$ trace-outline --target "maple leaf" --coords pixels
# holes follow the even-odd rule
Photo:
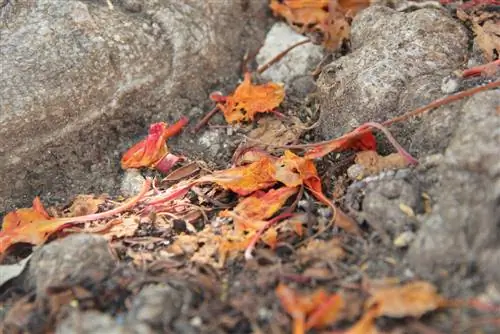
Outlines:
[[[273,83],[268,83],[260,85],[253,85],[251,82],[251,73],[246,72],[242,83],[238,86],[232,95],[219,99],[221,102],[216,105],[222,111],[227,122],[232,123],[243,121],[253,120],[256,113],[269,112],[273,110],[279,106],[285,97],[285,92],[283,84]]]
[[[0,232],[0,254],[4,253],[12,244],[23,242],[37,245],[43,243],[53,233],[65,226],[67,223],[61,220],[52,218],[47,213],[38,196],[33,201],[32,208],[22,208],[9,213],[4,217],[1,231]]]
[[[170,168],[177,160],[173,159],[171,154],[168,157],[168,162],[163,166],[161,164],[164,158],[166,158],[168,153],[168,148],[166,144],[167,139],[178,133],[188,122],[188,118],[184,117],[169,128],[165,122],[155,123],[150,126],[148,136],[143,140],[132,146],[123,156],[121,160],[121,165],[123,169],[132,168],[150,167],[154,168],[158,166],[163,167],[162,171],[165,171],[165,167]],[[176,161],[172,163],[172,159]]]

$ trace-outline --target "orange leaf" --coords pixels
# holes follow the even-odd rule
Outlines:
[[[214,182],[224,188],[229,189],[237,194],[245,196],[255,191],[269,188],[276,183],[275,176],[275,168],[273,162],[268,159],[264,158],[249,165],[226,169],[228,170],[217,171],[210,175],[205,176],[198,179],[198,182]]]
[[[321,304],[317,306],[315,310],[308,318],[306,322],[306,329],[317,328],[321,328],[331,324],[336,321],[339,315],[340,311],[344,308],[345,304],[344,300],[341,295],[337,294],[333,294]]]
[[[253,119],[256,113],[271,111],[279,106],[285,97],[285,92],[283,84],[272,83],[268,83],[261,85],[253,85],[251,82],[251,73],[245,73],[244,81],[238,86],[232,95],[226,97],[225,102],[216,104],[217,106],[224,114],[225,119],[229,123],[251,120]]]
[[[304,157],[308,159],[313,159],[320,158],[332,152],[337,152],[346,150],[350,149],[361,150],[376,150],[376,140],[371,131],[365,133],[355,137],[353,132],[347,134],[347,135],[340,137],[336,140],[329,141],[323,145],[315,147],[307,152]]]
[[[280,282],[275,292],[279,299],[282,306],[294,320],[293,333],[305,333],[306,330],[313,328],[321,328],[334,322],[338,317],[340,311],[344,306],[344,300],[340,295],[334,294],[329,296],[325,290],[319,289],[310,294],[304,295],[300,295],[292,289],[281,283]]]
[[[168,148],[165,141],[179,132],[188,123],[188,118],[184,117],[168,128],[165,122],[155,123],[150,126],[148,136],[143,140],[137,143],[128,150],[123,156],[121,160],[121,165],[123,169],[131,168],[152,167],[156,167],[168,153]]]
[[[375,320],[376,316],[374,311],[369,311],[368,312],[364,314],[362,318],[352,327],[349,330],[345,331],[345,334],[377,334],[379,333],[375,325]]]
[[[23,208],[9,213],[4,217],[1,231],[0,232],[0,254],[6,251],[12,244],[22,242],[38,245],[43,243],[51,234],[65,226],[68,223],[61,220],[51,218],[45,210],[39,198],[35,197],[32,208]]]
[[[254,220],[263,220],[271,217],[282,207],[289,197],[293,195],[297,192],[297,188],[291,187],[283,187],[278,189],[272,189],[267,192],[257,192],[250,196],[245,198],[234,208],[233,212],[237,215],[245,219]]]
[[[434,310],[444,305],[445,299],[438,294],[436,287],[429,283],[424,281],[415,281],[402,286],[384,288],[378,289],[373,293],[371,298],[366,302],[366,309],[372,309],[376,311],[376,316],[386,316],[400,318],[410,316],[415,317],[419,317],[430,311]]]

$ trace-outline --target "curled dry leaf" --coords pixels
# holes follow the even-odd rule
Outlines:
[[[4,217],[0,234],[0,254],[4,253],[12,244],[22,242],[37,245],[42,244],[53,233],[63,228],[68,223],[60,219],[55,219],[50,217],[44,208],[39,198],[37,196],[33,201],[32,208],[22,208],[9,213]]]
[[[228,189],[240,195],[244,196],[258,190],[266,189],[272,186],[276,183],[275,174],[275,167],[273,162],[269,159],[264,158],[249,165],[231,168],[226,170],[218,171],[214,172],[213,174],[202,177],[197,180],[198,183],[207,182],[214,182],[226,189]]]
[[[253,120],[256,113],[270,112],[279,106],[285,97],[285,90],[283,84],[273,83],[268,83],[260,85],[253,85],[251,82],[251,73],[245,73],[244,80],[236,89],[233,94],[226,97],[219,97],[217,107],[222,111],[227,122],[230,123]]]
[[[239,204],[235,207],[233,211],[236,216],[244,220],[263,220],[272,217],[285,203],[291,196],[297,193],[298,189],[295,187],[282,187],[277,189],[272,189],[266,192],[259,191],[241,200]],[[227,211],[221,213],[221,216],[229,216]]]
[[[313,159],[320,158],[332,152],[337,152],[344,151],[349,149],[362,150],[376,150],[376,140],[371,131],[355,136],[353,135],[356,131],[356,130],[348,134],[333,140],[328,141],[323,144],[317,146],[307,151],[304,157],[308,159]]]
[[[150,126],[148,136],[143,140],[132,146],[123,156],[121,160],[121,165],[123,169],[148,167],[155,168],[160,165],[162,172],[166,172],[166,167],[171,167],[179,159],[171,154],[169,155],[168,148],[166,144],[167,139],[179,133],[188,122],[187,118],[183,117],[176,123],[169,127],[165,122],[155,123]],[[167,161],[162,163],[163,158],[167,158]]]
[[[93,195],[78,195],[73,201],[71,205],[68,210],[69,216],[73,217],[91,214],[98,212],[99,206],[105,203],[105,196],[96,197]]]
[[[304,334],[308,329],[315,328],[322,328],[338,320],[339,314],[344,306],[344,301],[341,295],[335,294],[329,295],[324,289],[317,289],[311,294],[299,294],[291,288],[281,283],[276,288],[275,292],[282,306],[293,319],[293,334]]]
[[[408,160],[405,157],[398,153],[393,153],[386,156],[381,156],[375,151],[370,150],[368,151],[357,152],[356,156],[355,163],[362,168],[356,178],[362,178],[370,175],[374,175],[379,173],[385,170],[394,169],[400,169],[408,166],[409,164]]]
[[[249,140],[248,145],[250,145],[270,149],[274,146],[281,146],[293,143],[298,140],[306,127],[297,117],[290,117],[290,120],[285,121],[275,117],[266,117],[258,120],[258,127],[252,130],[248,135]]]
[[[335,50],[342,44],[342,41],[349,38],[350,30],[350,18],[354,17],[360,10],[369,6],[370,0],[271,0],[270,7],[274,15],[283,17],[297,32],[313,36],[317,43],[321,43],[326,49]]]

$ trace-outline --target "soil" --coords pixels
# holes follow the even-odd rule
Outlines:
[[[305,234],[301,237],[289,230],[280,231],[279,241],[274,249],[259,243],[251,260],[245,259],[242,252],[220,264],[216,256],[202,257],[201,251],[211,243],[200,237],[207,225],[216,228],[229,224],[216,216],[225,205],[234,203],[236,196],[224,192],[206,203],[191,193],[192,201],[205,210],[208,218],[166,220],[154,214],[141,215],[137,228],[130,235],[108,239],[98,234],[64,232],[55,235],[43,246],[16,245],[3,260],[0,271],[32,254],[25,268],[0,286],[0,317],[3,333],[290,333],[293,323],[274,292],[278,284],[284,283],[305,294],[320,288],[343,295],[348,305],[341,321],[311,333],[340,333],[352,326],[363,314],[363,305],[369,295],[369,286],[391,282],[403,283],[420,279],[434,283],[440,294],[450,300],[474,300],[476,307],[446,307],[417,318],[378,317],[376,321],[377,333],[497,333],[500,326],[500,230],[499,114],[500,96],[498,88],[440,108],[419,118],[390,127],[402,144],[420,160],[418,166],[380,172],[361,179],[350,179],[348,169],[354,164],[355,152],[334,153],[316,162],[325,192],[361,227],[361,235],[352,235],[335,226],[323,230],[332,213],[307,193],[297,204],[297,211],[308,216]],[[445,95],[441,90],[442,80],[462,65],[462,58],[477,59],[477,49],[472,48],[472,32],[453,14],[455,5],[451,4],[439,14],[433,9],[421,9],[402,14],[384,7],[369,8],[353,21],[353,46],[342,57],[326,66],[313,87],[309,76],[291,80],[286,99],[280,108],[289,120],[295,117],[305,128],[319,121],[319,126],[295,134],[288,141],[312,143],[339,135],[356,123],[389,119]],[[402,51],[406,63],[398,66],[396,54],[392,56],[400,74],[408,70],[406,81],[399,81],[387,74],[377,79],[376,57],[370,58],[379,43],[392,48],[360,21],[376,22],[378,14],[399,29],[410,26],[403,15],[417,22],[416,32],[428,25],[425,16],[446,26],[445,37],[436,32],[434,42],[443,48],[443,54],[433,54],[437,70],[421,69]],[[231,155],[258,125],[273,126],[261,115],[254,123],[232,130],[224,126],[213,126],[183,141],[182,135],[168,142],[173,153],[198,152],[187,156],[184,166],[196,160],[206,169],[229,168]],[[387,84],[368,98],[353,73],[359,70],[356,55],[363,57],[364,79],[385,80]],[[197,237],[193,250],[172,254],[171,247],[180,235]],[[460,81],[463,89],[499,80],[498,70],[494,75]],[[162,176],[154,171],[134,171],[135,186],[126,183],[127,193],[135,193],[146,175]],[[392,150],[379,135],[379,152],[388,153]],[[350,77],[339,99],[336,83]],[[142,1],[122,0],[130,8],[140,8]],[[393,83],[398,96],[388,95],[384,90]],[[60,213],[69,203],[58,205],[54,210]],[[192,149],[201,142],[207,144],[207,148]],[[211,123],[224,124],[216,117]],[[405,32],[413,38],[410,27]],[[398,37],[389,36],[397,44]],[[435,48],[430,40],[428,49]]]

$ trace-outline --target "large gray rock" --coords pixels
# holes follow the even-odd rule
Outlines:
[[[443,95],[440,90],[442,78],[462,65],[467,54],[467,33],[461,25],[441,11],[434,9],[423,9],[408,13],[401,13],[385,7],[373,6],[361,11],[353,20],[351,37],[353,52],[333,62],[325,67],[318,81],[321,106],[321,123],[318,129],[321,135],[328,138],[336,137],[366,122],[381,122],[425,104]],[[403,128],[396,126],[391,127],[403,144],[409,144],[410,135],[420,126],[421,120],[406,121]],[[413,151],[420,152],[419,148],[414,145]],[[434,141],[439,142],[440,137]]]
[[[62,285],[69,282],[94,275],[101,277],[106,277],[115,267],[115,261],[108,247],[108,242],[103,236],[88,234],[75,234],[55,241],[43,246],[35,251],[30,261],[25,280],[25,288],[28,290],[35,288],[38,296],[44,296],[46,292],[47,287]]]
[[[266,22],[266,1],[199,1],[195,0],[183,1],[112,1],[115,9],[110,9],[105,0],[82,1],[16,0],[2,8],[0,16],[0,162],[0,213],[17,205],[28,205],[34,195],[39,194],[46,198],[65,200],[66,196],[83,192],[113,192],[119,185],[119,158],[135,137],[146,133],[149,123],[159,121],[173,122],[183,115],[190,116],[195,122],[204,110],[209,110],[208,95],[211,90],[232,89],[240,75],[240,67],[245,51],[256,49],[265,36]],[[196,140],[184,132],[179,146],[185,155],[204,156],[206,148],[197,149]]]
[[[459,126],[444,155],[437,167],[429,171],[425,178],[433,180],[433,187],[430,191],[436,204],[432,207],[432,214],[425,221],[409,251],[409,261],[419,275],[430,277],[440,274],[444,271],[451,272],[464,267],[473,268],[477,265],[489,282],[500,282],[500,158],[499,150],[500,142],[500,119],[497,108],[500,104],[500,92],[497,90],[478,94],[467,101],[462,110],[463,117],[459,121]]]

